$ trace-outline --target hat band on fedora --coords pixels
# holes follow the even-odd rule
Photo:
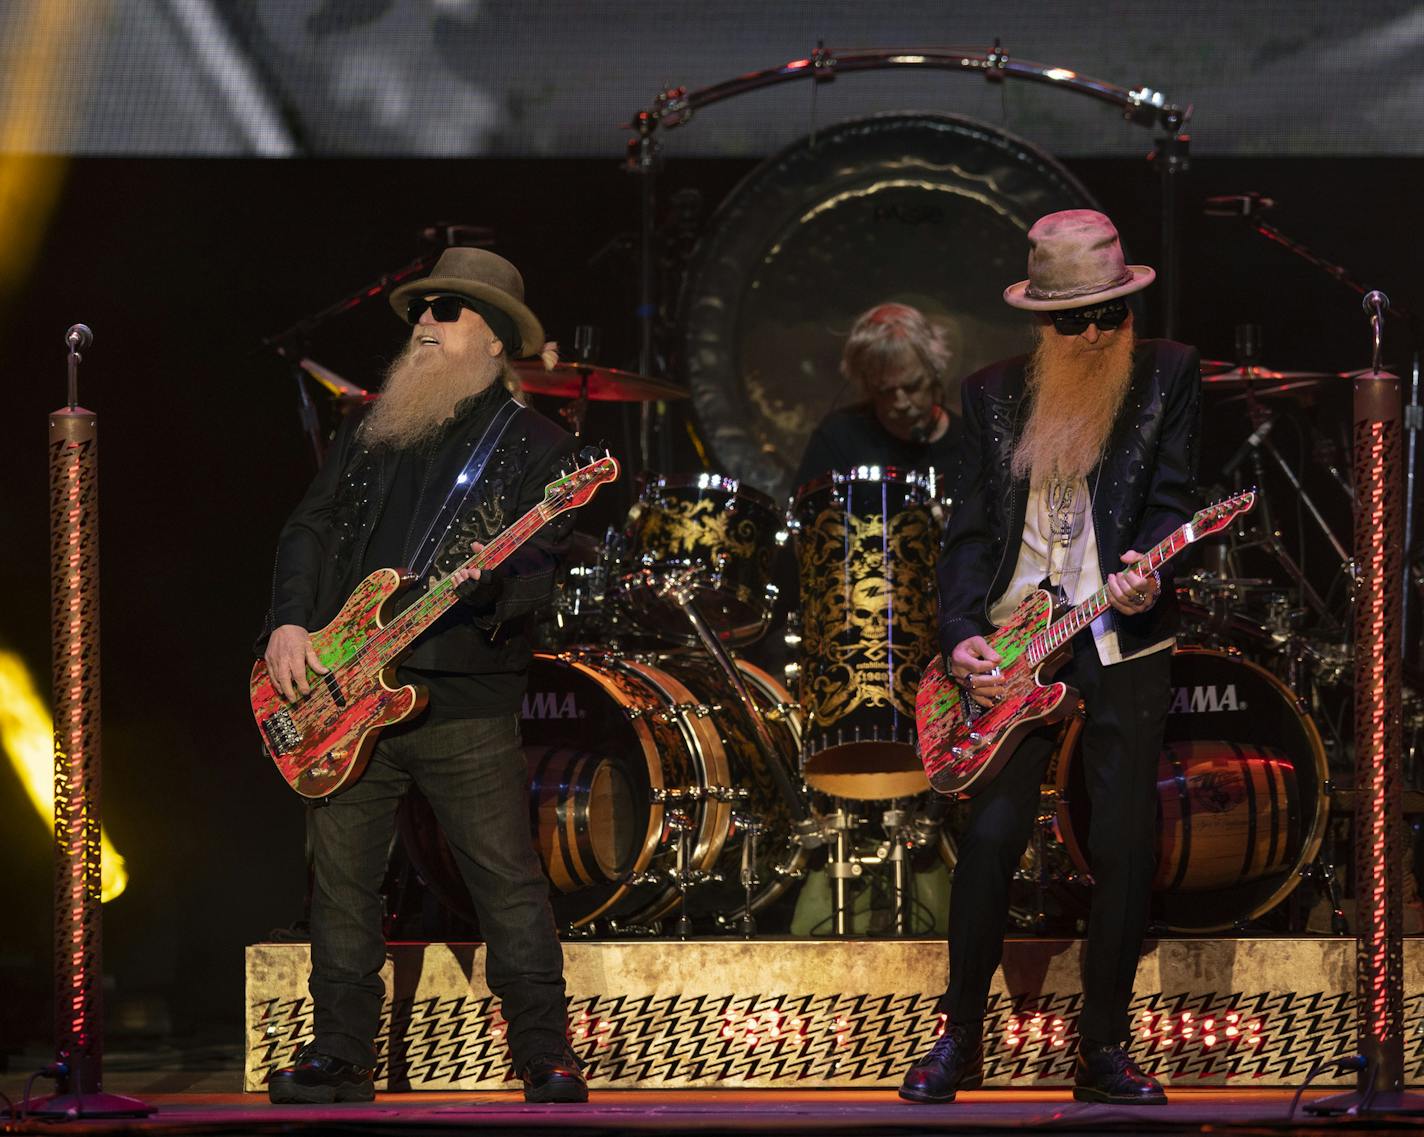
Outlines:
[[[1048,301],[1068,299],[1095,294],[1130,283],[1134,280],[1134,275],[1130,269],[1125,267],[1122,274],[1108,281],[1077,286],[1069,289],[1054,290],[1040,288],[1031,283],[1022,294],[1028,299]]]

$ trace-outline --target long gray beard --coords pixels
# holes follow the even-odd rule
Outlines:
[[[457,362],[431,352],[432,358],[423,357],[413,343],[391,364],[382,387],[381,396],[365,421],[363,436],[367,445],[403,449],[418,448],[433,443],[461,401],[483,389],[480,377]]]

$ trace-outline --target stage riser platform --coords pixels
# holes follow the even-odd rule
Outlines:
[[[928,1046],[940,1023],[934,1005],[948,967],[944,941],[767,941],[677,941],[568,942],[564,948],[575,1043],[594,1088],[890,1088],[897,1084],[910,1058]],[[1172,1086],[1295,1086],[1316,1070],[1317,1085],[1354,1084],[1323,1069],[1356,1050],[1353,939],[1166,939],[1150,944],[1139,965],[1133,1014],[1135,1054],[1147,1069]],[[509,1061],[496,1001],[483,983],[484,948],[469,944],[392,944],[383,974],[387,992],[379,1043],[378,1088],[475,1091],[508,1088]],[[1074,1029],[1081,1002],[1080,941],[1010,940],[992,991],[986,1024],[986,1085],[1030,1089],[1071,1085]],[[307,945],[259,944],[247,948],[246,1089],[255,1092],[311,1035]],[[1409,1085],[1424,1085],[1424,941],[1405,940],[1405,1051]]]

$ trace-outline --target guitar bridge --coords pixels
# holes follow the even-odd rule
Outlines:
[[[274,755],[283,755],[294,750],[301,744],[302,736],[292,719],[290,712],[284,709],[262,720],[261,728]]]

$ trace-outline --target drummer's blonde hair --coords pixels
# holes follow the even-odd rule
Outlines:
[[[916,364],[925,371],[936,388],[937,398],[942,398],[952,355],[942,330],[937,328],[919,309],[900,303],[882,303],[861,314],[853,325],[845,344],[840,365],[841,374],[847,379],[859,383],[868,395],[872,392],[872,384],[887,374],[897,373]]]

